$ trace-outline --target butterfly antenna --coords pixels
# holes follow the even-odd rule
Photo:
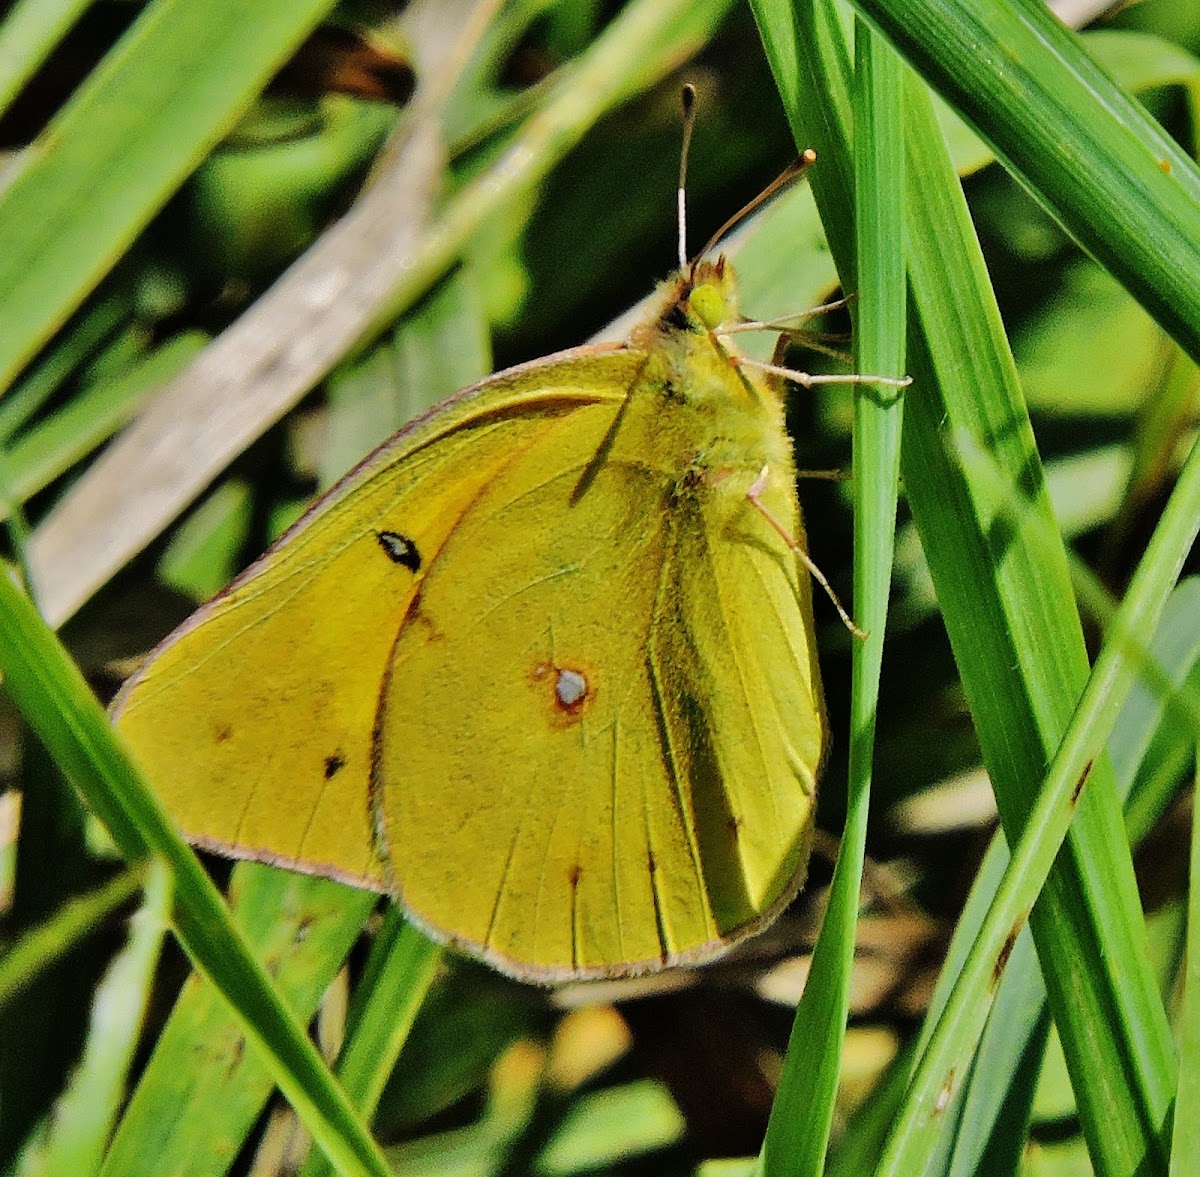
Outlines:
[[[686,240],[686,191],[687,169],[691,141],[695,120],[695,106],[696,90],[693,84],[687,83],[682,87],[681,97],[683,112],[683,129],[680,168],[677,193],[678,243],[679,267],[682,272],[688,268]]]
[[[817,158],[815,151],[809,148],[755,197],[726,221],[712,236],[701,251],[694,258],[692,264],[707,255],[738,224],[800,176]]]

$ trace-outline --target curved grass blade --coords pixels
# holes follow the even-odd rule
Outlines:
[[[248,1038],[267,1062],[278,1085],[343,1174],[386,1176],[388,1170],[378,1150],[300,1025],[274,989],[264,968],[251,956],[218,892],[190,849],[179,838],[157,800],[142,781],[79,672],[51,630],[8,576],[0,576],[0,666],[8,691],[59,766],[105,824],[125,856],[134,862],[154,853],[165,859],[175,879],[175,930],[198,968],[219,986]]]

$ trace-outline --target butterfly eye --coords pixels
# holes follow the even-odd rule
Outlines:
[[[724,320],[726,312],[726,302],[724,296],[713,284],[700,284],[693,289],[688,299],[689,305],[707,329],[714,330],[719,327]]]

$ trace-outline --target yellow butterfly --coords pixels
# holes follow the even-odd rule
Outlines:
[[[114,703],[115,721],[183,831],[198,846],[387,891],[427,932],[518,977],[542,982],[637,973],[711,957],[771,921],[801,887],[811,846],[816,780],[828,746],[803,535],[779,371],[742,361],[723,329],[738,323],[732,270],[723,259],[690,263],[660,288],[655,308],[623,344],[580,347],[509,369],[455,395],[398,434],[341,481],[263,557],[165,641]]]

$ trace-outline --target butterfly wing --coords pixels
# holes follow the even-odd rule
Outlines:
[[[607,461],[579,501],[570,501],[603,437],[573,428],[528,451],[482,494],[426,578],[419,600],[396,641],[379,721],[376,807],[399,898],[423,925],[521,975],[552,979],[626,962],[657,960],[675,943],[700,944],[714,939],[696,848],[668,774],[647,651],[665,566],[664,484],[633,468]]]
[[[506,372],[460,394],[394,438],[343,480],[269,552],[165,641],[114,702],[114,718],[172,815],[190,839],[207,848],[381,889],[386,885],[374,842],[368,799],[379,697],[395,637],[428,571],[475,501],[514,459],[565,418],[596,418],[600,434],[614,417],[641,361],[634,352],[605,348],[578,350]]]
[[[801,887],[810,851],[817,779],[827,748],[827,728],[813,636],[811,580],[779,534],[744,496],[745,477],[730,479],[704,496],[678,520],[678,536],[667,578],[676,588],[655,633],[651,656],[664,706],[665,726],[676,772],[690,781],[696,835],[714,920],[726,940],[742,938],[770,922]],[[775,479],[762,504],[802,544],[804,536],[792,478]]]
[[[814,658],[808,581],[780,532],[800,533],[779,398],[742,374],[676,298],[640,347],[579,349],[493,378],[447,403],[365,461],[250,570],[167,640],[114,704],[115,717],[182,829],[202,846],[390,891],[428,929],[524,978],[547,980],[628,973],[710,956],[771,918],[798,887],[811,837],[814,779],[824,752],[825,728]],[[762,502],[779,527],[753,508],[746,493],[764,462],[776,475]]]
[[[629,973],[710,955],[769,920],[798,888],[809,849],[815,778],[826,738],[813,650],[809,590],[790,549],[744,497],[752,474],[680,493],[691,445],[684,431],[678,452],[670,452],[672,403],[648,396],[646,419],[617,421],[617,440],[573,421],[543,435],[487,485],[431,565],[395,642],[379,717],[374,802],[395,891],[410,914],[426,927],[521,977],[548,980]],[[793,483],[775,493],[778,518],[800,527]]]

